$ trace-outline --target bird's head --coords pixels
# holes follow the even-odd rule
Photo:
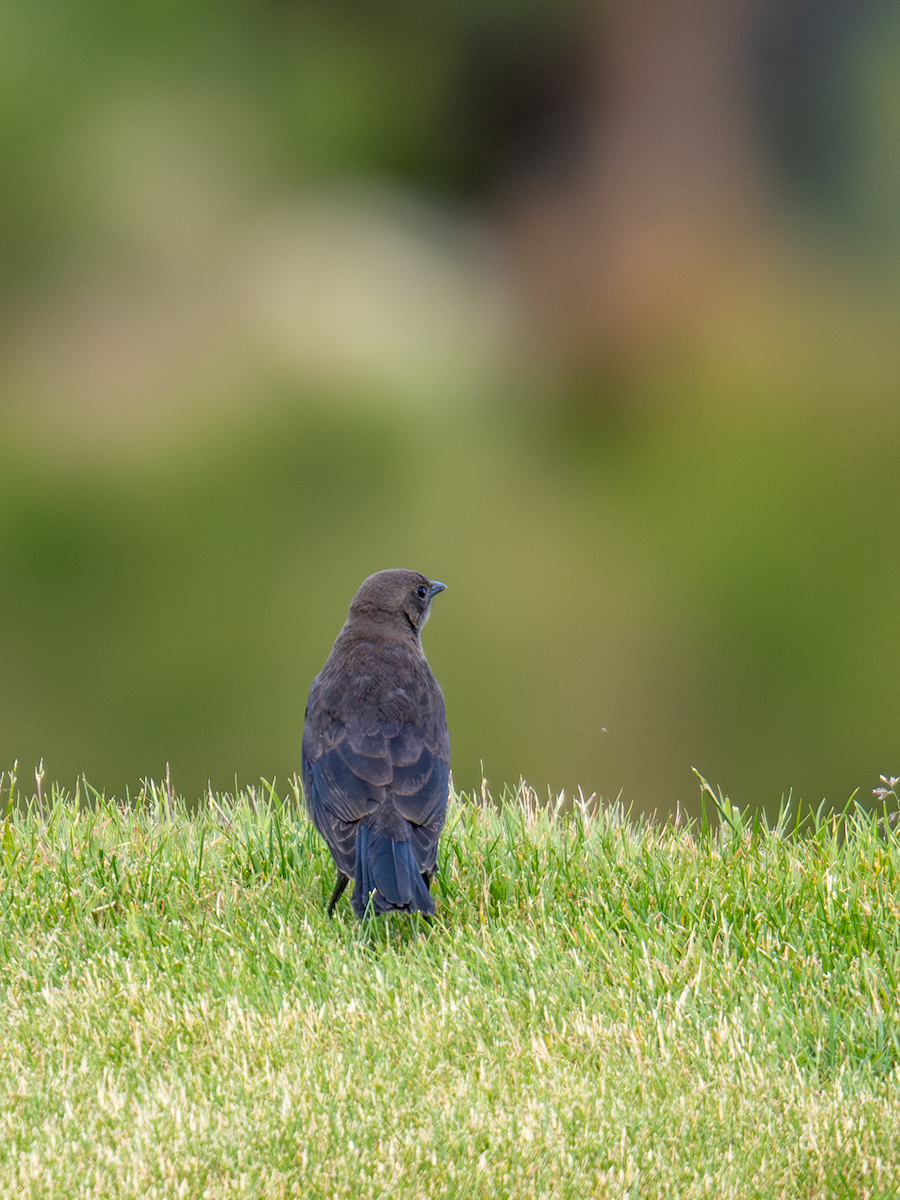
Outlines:
[[[350,606],[350,618],[356,615],[385,620],[407,623],[417,635],[429,617],[432,598],[446,588],[445,584],[431,580],[420,573],[402,569],[386,569],[378,572],[368,577],[359,588]]]

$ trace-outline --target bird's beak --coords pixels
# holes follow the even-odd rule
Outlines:
[[[430,598],[432,598],[436,595],[446,590],[447,585],[441,582],[433,581],[430,588]]]

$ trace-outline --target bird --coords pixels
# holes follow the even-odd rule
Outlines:
[[[352,600],[346,620],[323,667],[311,684],[305,715],[302,748],[302,777],[308,814],[330,849],[339,875],[327,909],[330,918],[351,877],[355,882],[351,904],[360,921],[368,912],[417,911],[430,918],[437,909],[429,889],[436,866],[439,839],[447,811],[450,770],[450,743],[442,691],[425,657],[420,639],[434,597],[447,586],[411,569],[387,569],[366,577]]]

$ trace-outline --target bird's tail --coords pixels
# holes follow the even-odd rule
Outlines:
[[[364,916],[371,894],[374,911],[379,914],[391,911],[418,911],[432,916],[436,910],[435,902],[426,885],[420,868],[414,857],[411,840],[397,841],[383,834],[375,833],[361,820],[357,828],[355,886],[351,904],[360,920]]]

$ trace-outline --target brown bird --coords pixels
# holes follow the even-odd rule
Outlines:
[[[436,904],[429,892],[448,801],[450,747],[442,692],[425,658],[419,636],[429,615],[431,600],[447,586],[410,570],[390,569],[367,577],[352,600],[346,621],[323,668],[311,685],[305,717],[301,769],[308,812],[330,849],[339,874],[328,908],[329,917],[351,877],[355,883],[351,904],[361,920],[370,904],[375,913],[403,910],[433,915]]]

